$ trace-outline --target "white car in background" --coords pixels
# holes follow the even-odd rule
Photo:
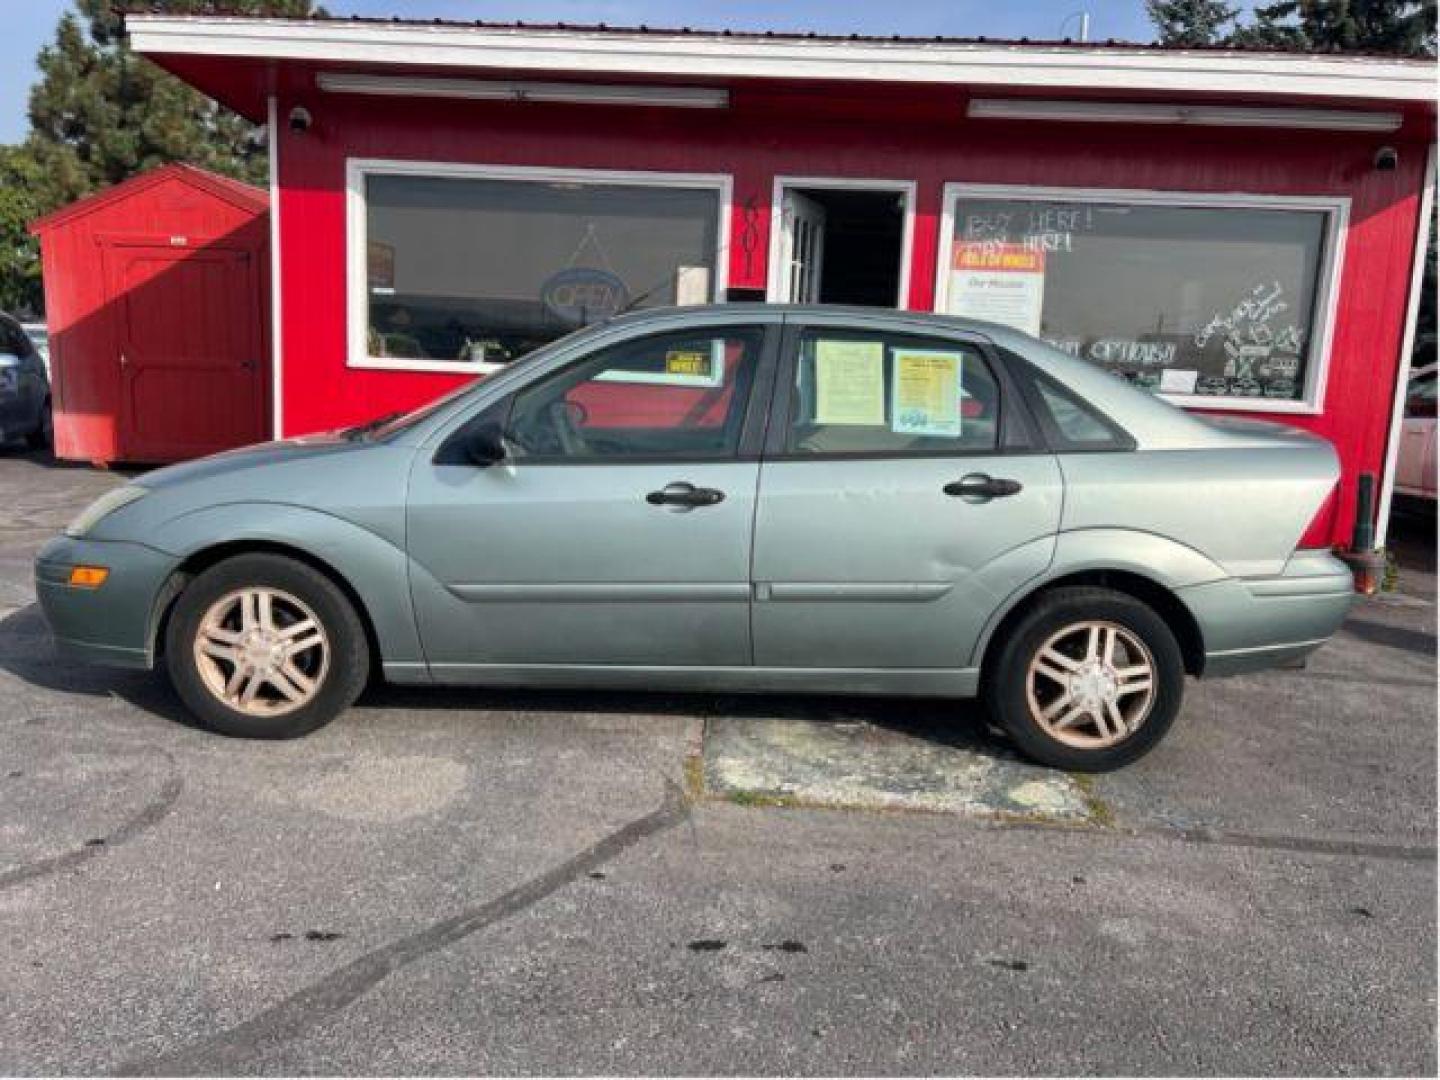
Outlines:
[[[1408,382],[1397,465],[1395,492],[1409,501],[1423,500],[1432,513],[1437,496],[1436,480],[1437,468],[1437,365],[1433,362],[1415,370]]]

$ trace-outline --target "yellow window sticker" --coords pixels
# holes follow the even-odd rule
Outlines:
[[[709,378],[713,377],[712,353],[707,351],[691,350],[670,350],[665,355],[665,374],[694,376]]]
[[[893,404],[892,429],[895,433],[958,438],[961,433],[961,387],[962,353],[908,349],[894,349],[892,397]]]
[[[817,340],[815,344],[815,370],[816,390],[815,421],[822,424],[883,426],[885,422],[884,348],[881,341]]]

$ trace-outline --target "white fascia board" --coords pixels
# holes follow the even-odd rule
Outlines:
[[[572,30],[285,20],[210,16],[129,15],[125,20],[133,49],[142,53],[347,63],[694,78],[707,77],[912,83],[1186,93],[1218,93],[1434,103],[1436,69],[1434,63],[1376,58],[1096,47],[936,42],[886,42]]]

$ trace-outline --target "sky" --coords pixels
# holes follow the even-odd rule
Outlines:
[[[846,33],[1050,38],[1078,34],[1079,11],[1091,13],[1091,39],[1149,40],[1153,37],[1141,0],[893,0],[887,4],[865,0],[321,0],[331,14],[515,21],[604,22],[617,25],[688,26],[703,28],[802,30]],[[62,13],[72,8],[71,0],[0,0],[0,19],[5,27],[3,54],[0,58],[0,143],[18,142],[27,130],[26,109],[29,88],[37,74],[33,58],[53,39],[55,27]]]

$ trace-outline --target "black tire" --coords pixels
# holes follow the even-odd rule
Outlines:
[[[170,679],[183,702],[203,726],[223,735],[261,739],[287,739],[306,735],[324,726],[351,705],[366,685],[370,663],[368,641],[359,616],[345,594],[328,577],[300,561],[266,552],[234,556],[210,567],[188,584],[174,605],[165,633],[165,660]],[[194,644],[202,619],[213,604],[236,590],[253,587],[276,589],[295,597],[311,610],[328,640],[329,658],[313,696],[301,706],[277,716],[256,716],[229,705],[208,687],[196,661]]]
[[[1169,730],[1179,711],[1184,695],[1184,662],[1177,640],[1166,622],[1149,606],[1129,594],[1096,587],[1061,587],[1042,595],[1008,632],[986,674],[984,697],[993,721],[1003,728],[1026,756],[1048,766],[1078,772],[1106,772],[1132,763],[1154,748]],[[1068,627],[1088,620],[1114,624],[1134,635],[1149,653],[1154,671],[1154,692],[1148,710],[1133,731],[1121,740],[1103,748],[1076,747],[1048,732],[1032,714],[1027,689],[1030,665],[1047,641]]]
[[[26,442],[31,449],[40,450],[48,448],[53,443],[52,410],[51,400],[47,398],[42,405],[36,428],[26,436]]]

